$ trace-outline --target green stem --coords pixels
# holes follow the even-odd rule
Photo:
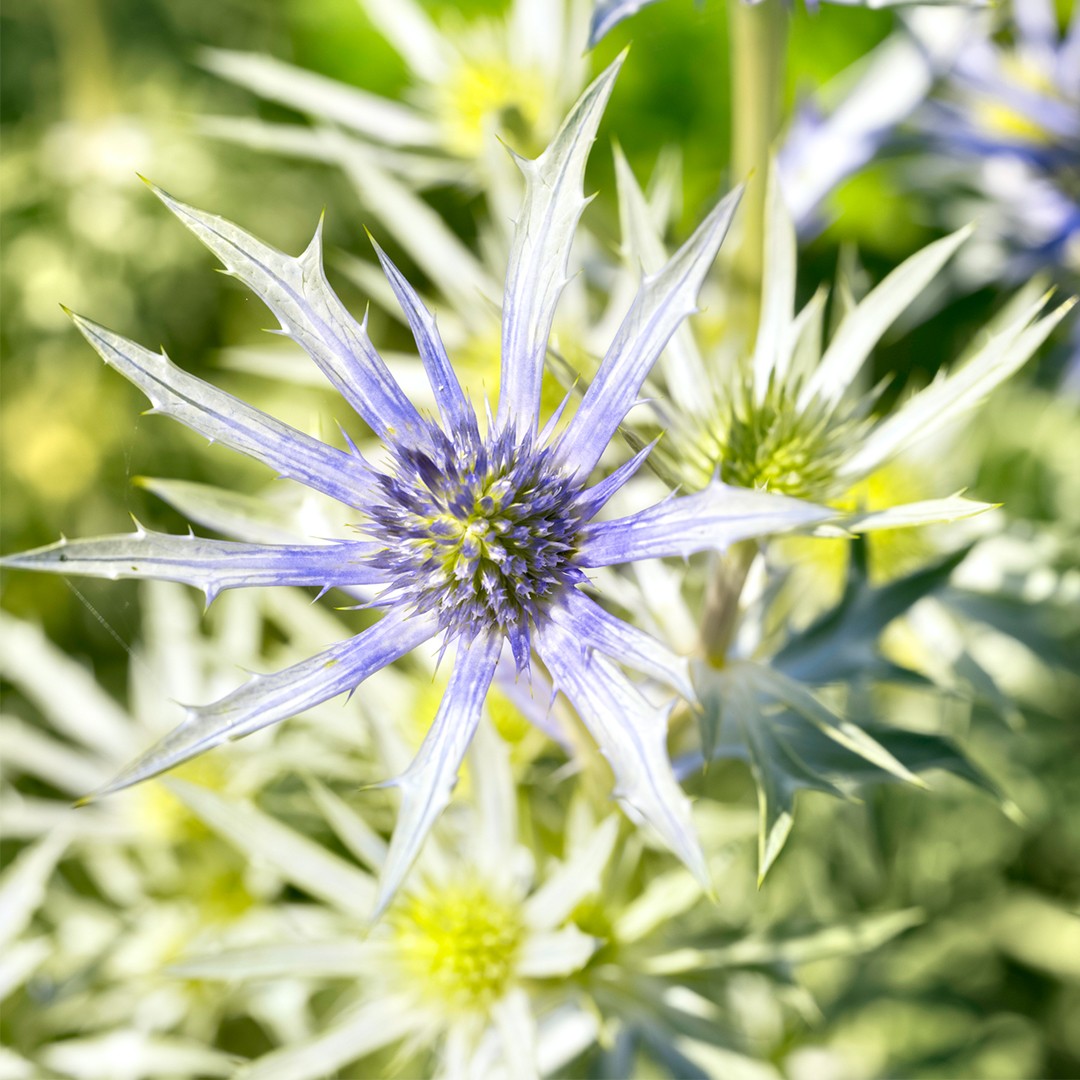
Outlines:
[[[717,668],[723,666],[737,626],[742,591],[758,549],[755,541],[743,541],[733,545],[724,555],[718,557],[707,587],[701,633],[703,648],[707,662]]]
[[[57,49],[63,113],[66,118],[82,122],[91,122],[115,114],[116,104],[113,89],[113,65],[110,58],[107,34],[97,0],[49,0],[46,10],[53,23]]]
[[[772,147],[779,130],[782,115],[788,15],[785,0],[762,0],[754,5],[737,0],[728,0],[731,56],[732,144],[732,175],[736,181],[748,181],[740,212],[742,223],[741,242],[735,254],[734,269],[739,289],[746,301],[748,339],[753,340],[759,313],[763,265],[764,225],[766,179]]]

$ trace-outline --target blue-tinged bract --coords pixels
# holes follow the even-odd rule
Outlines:
[[[819,524],[835,512],[783,496],[728,488],[720,483],[618,520],[589,523],[645,457],[642,453],[591,488],[589,477],[672,334],[689,313],[730,224],[739,193],[722,200],[669,262],[644,280],[575,416],[563,425],[558,413],[540,430],[540,381],[551,328],[584,198],[581,187],[588,153],[622,58],[589,86],[546,151],[534,161],[519,160],[527,185],[510,256],[503,310],[501,395],[485,436],[451,366],[432,317],[401,274],[380,251],[380,259],[413,331],[444,425],[419,414],[324,277],[319,238],[297,259],[285,255],[230,224],[157,192],[168,207],[258,295],[389,450],[387,472],[368,463],[352,445],[345,453],[282,424],[108,330],[76,316],[77,325],[104,360],[141,388],[160,411],[367,516],[365,542],[284,546],[160,536],[140,529],[132,536],[68,542],[4,559],[8,566],[105,577],[164,577],[202,587],[210,597],[223,588],[261,584],[375,587],[368,597],[387,612],[373,627],[281,672],[255,678],[213,705],[188,708],[184,722],[98,794],[135,784],[220,744],[278,722],[356,687],[371,674],[435,637],[456,648],[456,664],[443,702],[415,761],[396,782],[402,794],[399,822],[383,872],[376,910],[383,911],[448,800],[506,640],[520,671],[528,668],[534,647],[613,767],[620,800],[636,820],[647,822],[700,879],[709,877],[685,797],[674,778],[666,747],[668,705],[656,706],[616,665],[624,664],[679,690],[687,685],[685,662],[644,633],[609,615],[578,591],[588,583],[584,569],[723,548],[740,539]]]

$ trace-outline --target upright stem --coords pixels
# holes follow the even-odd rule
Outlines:
[[[714,667],[722,667],[737,626],[741,595],[750,569],[758,550],[755,541],[742,541],[735,544],[723,555],[717,557],[707,586],[701,634],[706,660]]]
[[[93,122],[116,112],[112,78],[113,66],[110,58],[107,35],[97,0],[50,0],[45,8],[53,23],[57,47],[63,112],[65,118],[82,122]]]
[[[779,130],[782,113],[788,16],[785,0],[766,0],[753,4],[737,0],[728,0],[731,56],[732,146],[732,175],[736,181],[748,180],[740,212],[742,223],[741,242],[735,254],[734,269],[739,289],[746,301],[748,340],[753,340],[759,313],[763,263],[764,225],[766,178],[772,146]]]

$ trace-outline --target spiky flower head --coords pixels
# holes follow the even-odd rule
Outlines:
[[[699,489],[715,475],[734,485],[834,503],[891,459],[965,414],[1026,362],[1073,307],[1071,299],[1040,318],[1052,294],[1024,297],[984,334],[961,364],[884,417],[873,416],[879,394],[859,387],[859,377],[875,346],[901,314],[925,291],[972,232],[970,226],[927,246],[900,265],[858,303],[836,299],[849,307],[828,343],[823,342],[826,292],[820,290],[801,311],[795,312],[796,238],[775,167],[768,182],[764,285],[760,326],[750,355],[726,366],[707,367],[692,337],[682,334],[664,359],[669,401],[657,400],[653,409],[670,436],[656,456],[669,480]],[[956,497],[898,506],[846,522],[847,529],[866,531],[952,520],[986,508]],[[631,222],[628,255],[649,265],[663,250],[639,188],[623,158],[617,162],[624,219]],[[642,424],[637,437],[647,440],[657,430]]]
[[[519,907],[511,899],[500,896],[482,880],[467,876],[435,887],[429,887],[407,898],[391,918],[402,966],[424,991],[452,1009],[471,1011],[489,1006],[507,991],[525,930]]]
[[[544,616],[559,592],[588,582],[573,558],[585,520],[579,486],[552,464],[552,447],[537,448],[531,435],[521,439],[512,428],[485,439],[472,424],[456,440],[434,431],[432,448],[399,447],[392,457],[392,472],[378,474],[382,497],[370,509],[369,535],[381,546],[371,563],[388,572],[388,593],[410,603],[416,615],[434,615],[449,638],[470,641],[481,631],[494,626],[510,642],[520,671],[529,665],[529,627]]]
[[[681,453],[680,467],[696,487],[704,486],[716,472],[725,483],[751,489],[762,489],[800,498],[821,499],[837,493],[836,475],[847,449],[865,426],[857,416],[837,415],[811,404],[805,411],[797,408],[790,388],[772,385],[759,401],[748,381],[732,386],[707,414],[691,418],[690,428],[674,438],[665,456],[672,459]]]
[[[505,746],[485,724],[470,750],[471,797],[456,804],[431,840],[383,921],[373,929],[356,915],[374,900],[377,888],[373,872],[387,856],[386,844],[348,802],[321,785],[310,785],[316,806],[347,853],[344,857],[270,817],[253,805],[170,780],[183,802],[246,857],[266,860],[289,881],[320,902],[317,936],[298,940],[287,929],[262,942],[212,952],[196,944],[175,970],[186,978],[232,981],[254,974],[263,979],[342,980],[347,1008],[336,1008],[321,1030],[295,1038],[249,1065],[251,1079],[284,1075],[301,1080],[368,1063],[370,1056],[398,1044],[397,1059],[415,1075],[459,1069],[464,1076],[496,1075],[499,1065],[516,1078],[534,1076],[564,1036],[552,1021],[569,1010],[579,1017],[577,1040],[596,1037],[596,1022],[586,1023],[574,977],[593,956],[599,942],[572,922],[572,913],[597,890],[620,830],[614,815],[576,830],[560,860],[546,860],[542,870],[518,834],[518,796]],[[391,746],[402,735],[373,717],[372,721]],[[584,1047],[576,1040],[554,1056],[570,1059]]]
[[[203,64],[216,74],[268,100],[283,104],[316,120],[315,128],[234,117],[209,117],[203,125],[212,134],[257,147],[324,160],[339,157],[346,147],[361,147],[372,155],[374,163],[418,187],[491,179],[494,137],[502,138],[526,154],[539,152],[555,133],[563,113],[583,87],[588,71],[584,55],[587,15],[583,0],[513,0],[503,19],[457,17],[441,27],[417,0],[360,0],[369,22],[405,63],[410,84],[402,100],[392,100],[260,54],[214,49],[203,52]]]
[[[620,519],[597,522],[596,515],[643,461],[647,449],[592,486],[589,478],[669,339],[689,312],[730,223],[739,193],[722,200],[673,258],[643,281],[575,415],[564,425],[556,414],[538,431],[542,377],[549,336],[584,198],[581,185],[588,152],[622,58],[588,87],[548,149],[534,161],[519,160],[527,185],[510,255],[503,304],[500,398],[485,435],[451,365],[432,316],[384,253],[379,258],[410,325],[437,401],[441,424],[417,410],[324,277],[319,238],[296,260],[264,244],[234,225],[157,194],[234,273],[255,291],[388,449],[384,466],[304,435],[178,369],[168,360],[78,316],[75,323],[103,358],[147,392],[154,408],[344,504],[366,532],[366,540],[270,545],[148,533],[60,544],[5,559],[8,566],[110,577],[162,577],[197,585],[211,597],[224,588],[265,584],[357,589],[385,614],[374,626],[274,675],[260,676],[210,706],[188,708],[185,722],[103,790],[113,791],[160,773],[222,742],[251,733],[357,687],[366,677],[431,639],[456,647],[456,663],[438,713],[412,766],[396,782],[402,795],[399,825],[384,868],[379,910],[388,902],[450,795],[506,640],[521,670],[535,651],[601,747],[615,774],[618,794],[635,819],[646,821],[702,878],[707,875],[686,799],[675,781],[666,752],[668,706],[658,707],[618,667],[623,664],[691,696],[686,663],[658,641],[608,613],[583,591],[588,568],[718,549],[747,537],[817,525],[833,512],[786,497],[730,488],[719,482]]]
[[[860,370],[887,329],[931,282],[964,240],[968,230],[935,242],[901,265],[846,314],[823,350],[825,293],[820,291],[800,313],[795,311],[796,242],[774,172],[767,187],[764,278],[759,331],[749,355],[720,354],[708,367],[692,334],[676,334],[665,355],[661,372],[668,393],[656,385],[648,395],[655,425],[631,416],[626,425],[641,442],[666,431],[653,462],[664,479],[692,490],[718,477],[749,486],[744,490],[794,493],[848,508],[841,530],[819,529],[816,535],[839,537],[950,521],[988,509],[987,505],[956,496],[871,507],[858,506],[859,484],[922,438],[947,428],[1026,361],[1071,308],[1071,301],[1040,317],[1049,296],[1019,297],[974,345],[966,361],[885,416],[872,417],[877,395],[858,390]],[[887,749],[888,734],[880,741],[826,708],[809,687],[874,672],[870,658],[826,674],[839,656],[866,656],[883,627],[869,634],[862,616],[879,599],[863,600],[856,565],[843,602],[861,615],[848,626],[854,643],[832,638],[844,622],[842,609],[831,611],[805,633],[816,642],[813,660],[792,668],[778,642],[791,633],[790,609],[771,586],[739,605],[743,586],[758,558],[757,545],[743,545],[698,596],[707,596],[703,633],[709,663],[694,665],[693,677],[698,695],[702,761],[724,753],[752,761],[763,810],[759,863],[763,874],[776,859],[791,828],[794,792],[806,784],[835,792],[836,746],[844,747],[853,774],[872,764],[871,776],[921,783],[917,771]],[[665,256],[641,191],[623,158],[617,160],[621,208],[628,237],[627,254],[649,269]],[[670,626],[693,625],[692,611],[679,612],[660,586]],[[969,764],[946,747],[953,769],[964,776]],[[894,595],[917,596],[917,581],[904,580]],[[952,567],[947,562],[924,580],[940,580]],[[892,623],[898,610],[881,602]],[[679,596],[679,584],[669,583],[668,593]]]

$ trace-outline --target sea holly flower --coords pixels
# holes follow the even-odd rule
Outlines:
[[[928,288],[972,232],[969,226],[926,247],[901,264],[857,304],[850,303],[835,333],[823,349],[824,291],[819,291],[801,311],[795,312],[796,237],[774,168],[768,184],[764,285],[759,329],[748,357],[723,355],[708,367],[691,335],[683,332],[662,369],[669,390],[649,398],[657,425],[637,427],[637,439],[647,442],[660,427],[667,435],[651,461],[666,479],[696,491],[717,475],[728,484],[820,501],[840,500],[851,488],[918,442],[956,422],[1027,361],[1074,306],[1071,299],[1040,318],[1052,295],[1048,292],[1010,310],[958,366],[881,418],[871,415],[878,395],[860,391],[858,379],[875,346],[906,309]],[[849,531],[865,532],[949,521],[987,508],[952,496],[858,514],[844,522]],[[665,253],[629,167],[620,159],[617,169],[625,220],[631,221],[629,254],[649,267]]]
[[[212,72],[263,97],[312,117],[320,128],[231,117],[208,118],[203,124],[207,132],[254,146],[319,159],[336,159],[335,142],[322,136],[335,129],[349,142],[369,147],[377,164],[418,186],[490,180],[492,137],[498,136],[529,155],[539,152],[553,136],[564,113],[585,85],[589,67],[584,53],[587,15],[583,0],[513,0],[502,20],[459,18],[442,29],[416,0],[361,0],[368,19],[405,63],[411,82],[404,101],[386,98],[262,55],[218,50],[204,52],[203,61]]]
[[[921,439],[945,430],[1026,361],[1073,305],[1069,302],[1040,317],[1049,297],[1032,297],[1008,309],[957,368],[879,419],[870,413],[876,396],[855,389],[861,367],[892,322],[933,280],[966,237],[966,230],[932,244],[900,266],[858,304],[851,304],[826,349],[822,350],[824,293],[819,293],[801,313],[794,314],[796,237],[774,173],[768,183],[764,288],[759,333],[748,356],[722,352],[709,367],[687,327],[674,337],[647,399],[656,421],[648,426],[646,409],[625,421],[632,443],[644,445],[663,430],[665,437],[649,461],[665,482],[692,491],[720,480],[734,486],[842,506],[862,482]],[[699,601],[675,624],[700,626],[697,642],[680,635],[680,649],[705,652],[707,662],[693,666],[695,689],[704,706],[700,726],[705,761],[724,743],[727,753],[747,757],[755,771],[763,802],[762,873],[771,865],[787,837],[795,790],[809,785],[838,794],[857,784],[893,778],[922,785],[918,772],[928,757],[969,776],[969,767],[951,748],[873,732],[844,715],[845,705],[822,701],[813,691],[827,682],[824,662],[787,673],[773,652],[795,627],[786,627],[775,565],[769,564],[770,547],[749,543],[733,550],[707,583],[693,577]],[[815,534],[839,536],[948,522],[989,509],[987,505],[954,496],[847,512],[842,532],[822,523]],[[664,259],[663,247],[628,166],[619,158],[617,170],[628,255],[648,269]],[[896,674],[869,661],[883,624],[863,642],[862,663],[846,670],[845,679]],[[643,594],[678,596],[680,583],[652,581]],[[888,623],[903,609],[876,597]],[[857,609],[872,612],[875,601],[863,597]],[[915,579],[902,583],[907,596],[917,592]],[[759,583],[743,594],[749,577],[756,572]]]
[[[575,415],[562,427],[560,412],[539,427],[541,379],[550,331],[583,199],[582,180],[586,158],[622,58],[584,93],[550,147],[535,161],[520,161],[527,188],[515,231],[503,302],[501,394],[485,432],[457,381],[431,315],[384,253],[379,258],[406,313],[438,401],[441,424],[417,411],[323,276],[319,235],[299,259],[289,258],[231,224],[157,194],[268,306],[387,448],[381,465],[308,437],[176,368],[169,360],[77,315],[75,324],[104,359],[148,393],[154,408],[335,499],[356,513],[363,540],[295,545],[251,544],[149,533],[61,543],[4,560],[8,566],[109,577],[163,577],[201,587],[210,599],[223,589],[263,584],[378,588],[373,604],[385,613],[372,627],[274,675],[259,676],[211,706],[188,708],[185,722],[99,793],[113,792],[165,771],[229,739],[247,735],[356,688],[365,678],[433,638],[457,655],[446,696],[414,763],[396,782],[402,797],[399,825],[384,868],[380,908],[387,903],[449,797],[505,642],[520,672],[527,673],[535,650],[612,765],[620,798],[630,814],[650,825],[702,878],[707,874],[686,799],[673,778],[665,748],[668,708],[655,706],[619,668],[622,663],[686,693],[685,663],[660,643],[611,615],[584,592],[588,569],[724,547],[752,536],[812,526],[836,516],[831,511],[790,498],[713,483],[617,520],[593,520],[647,456],[643,451],[593,486],[588,480],[666,343],[688,313],[731,221],[739,192],[722,200],[664,268],[645,278]]]
[[[930,140],[935,153],[910,172],[914,183],[921,186],[931,177],[939,200],[942,184],[976,192],[985,201],[982,211],[988,232],[996,235],[999,252],[991,259],[989,245],[969,270],[977,287],[991,274],[1021,280],[1052,266],[1074,276],[1080,272],[1080,211],[1076,183],[1080,165],[1080,14],[1074,8],[1069,27],[1061,34],[1052,0],[1019,0],[1010,6],[1011,21],[989,16],[969,19],[964,44],[943,86],[916,118],[917,126]]]
[[[252,1061],[242,1073],[249,1080],[287,1075],[293,1080],[323,1076],[396,1047],[393,1060],[410,1074],[427,1075],[435,1068],[448,1075],[526,1077],[546,1074],[580,1054],[597,1036],[596,1020],[582,1005],[575,978],[600,943],[572,922],[570,915],[597,890],[619,833],[613,815],[577,833],[561,860],[549,860],[542,871],[518,836],[517,797],[504,744],[484,725],[471,749],[472,800],[457,803],[427,846],[383,922],[371,930],[365,917],[379,890],[374,876],[391,856],[385,842],[347,802],[324,786],[310,785],[317,810],[347,854],[344,858],[243,801],[233,800],[181,781],[167,781],[188,806],[246,857],[269,863],[317,903],[295,908],[292,931],[240,948],[194,948],[172,968],[175,976],[206,981],[297,980],[345,987],[332,1015],[314,1023],[315,1031]]]

